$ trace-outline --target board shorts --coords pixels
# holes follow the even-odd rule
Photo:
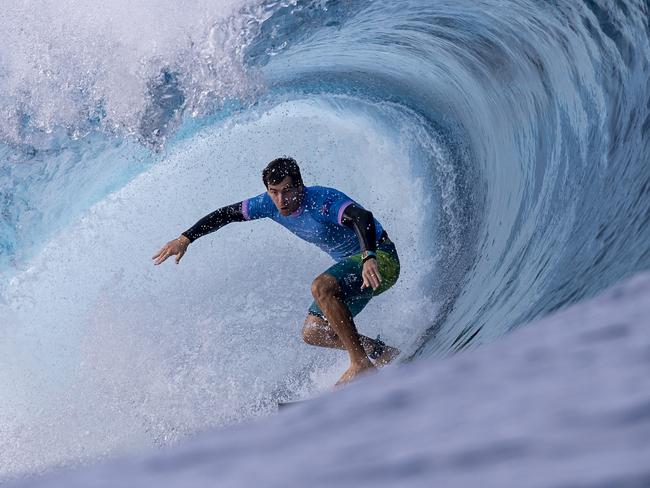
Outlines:
[[[375,291],[370,287],[360,289],[363,283],[362,270],[363,263],[361,253],[355,254],[343,259],[327,269],[324,273],[333,276],[337,281],[341,290],[340,298],[353,317],[360,313],[372,298],[386,291],[396,283],[400,272],[400,261],[395,246],[385,233],[380,240],[376,253],[379,272],[382,278],[380,286]],[[326,319],[318,304],[314,301],[309,308],[308,314]]]

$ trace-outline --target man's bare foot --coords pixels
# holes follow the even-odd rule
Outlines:
[[[369,359],[368,361],[361,364],[352,364],[343,374],[336,384],[338,386],[348,383],[355,379],[359,376],[376,369],[376,368]]]
[[[383,367],[391,362],[400,354],[400,350],[394,347],[389,346],[385,345],[382,353],[375,360],[375,365],[379,367]]]

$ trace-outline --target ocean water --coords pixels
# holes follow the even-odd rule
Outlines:
[[[649,7],[644,1],[267,1],[200,2],[190,7],[162,0],[143,6],[117,1],[92,9],[77,1],[39,2],[39,16],[31,6],[8,6],[0,22],[7,37],[0,54],[0,478],[83,462],[116,453],[172,444],[197,431],[270,414],[279,400],[326,390],[345,366],[345,355],[302,345],[299,335],[313,277],[330,265],[327,257],[268,222],[234,224],[193,244],[181,263],[153,268],[150,258],[158,248],[211,210],[264,191],[259,174],[267,161],[283,154],[299,159],[307,183],[337,186],[372,210],[397,244],[403,264],[401,281],[360,315],[357,326],[368,335],[380,333],[413,361],[443,357],[493,341],[533,319],[586,298],[650,265],[650,168]]]
[[[650,355],[650,273],[645,272],[619,283],[596,297],[548,315],[496,342],[443,359],[425,358],[397,367],[390,367],[341,389],[286,409],[264,419],[202,432],[170,448],[126,455],[79,469],[62,471],[9,484],[13,488],[155,487],[220,486],[231,488],[261,487],[354,487],[363,486],[424,488],[434,486],[461,488],[477,486],[489,488],[516,487],[647,488],[650,484],[650,378],[647,374]]]

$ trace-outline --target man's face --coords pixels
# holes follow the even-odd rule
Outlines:
[[[282,181],[277,184],[268,184],[267,193],[268,193],[276,207],[283,216],[287,216],[299,209],[302,199],[303,189],[303,185],[294,186],[291,176],[287,176]]]

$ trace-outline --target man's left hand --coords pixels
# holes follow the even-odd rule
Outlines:
[[[362,273],[363,280],[362,289],[370,287],[375,290],[380,286],[382,279],[378,269],[377,259],[371,258],[366,260],[363,264],[363,268]]]

